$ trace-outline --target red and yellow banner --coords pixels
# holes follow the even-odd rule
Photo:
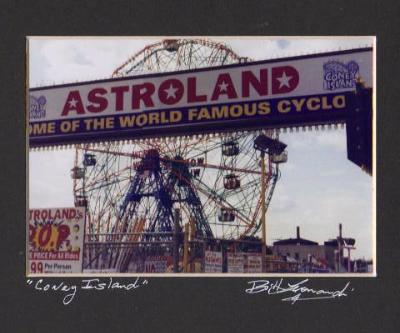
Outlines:
[[[146,137],[165,135],[186,135],[222,131],[228,128],[247,129],[266,127],[284,127],[294,125],[333,123],[345,120],[348,111],[352,106],[348,96],[355,90],[356,79],[362,78],[367,87],[372,87],[372,48],[350,50],[237,64],[226,66],[147,75],[35,88],[29,90],[29,135],[31,147],[39,146]]]
[[[74,208],[31,209],[29,212],[29,233],[28,246],[29,250],[28,265],[28,272],[33,274],[50,273],[82,273],[82,267],[83,245],[84,232],[85,210],[79,206]]]

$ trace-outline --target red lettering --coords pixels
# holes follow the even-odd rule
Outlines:
[[[260,79],[259,79],[250,71],[246,71],[242,72],[242,96],[245,97],[249,97],[250,95],[250,85],[255,89],[260,96],[264,96],[268,94],[268,88],[267,84],[268,78],[268,70],[266,69],[260,69]]]
[[[283,66],[281,67],[272,68],[272,94],[276,94],[287,93],[293,91],[297,86],[299,82],[299,73],[294,67],[290,66]]]
[[[236,98],[237,98],[237,94],[233,85],[232,79],[228,73],[223,73],[218,76],[218,77],[211,100],[216,100],[218,99],[220,95],[227,95],[229,99]]]
[[[40,217],[44,220],[46,220],[48,216],[49,214],[51,219],[51,213],[49,209],[49,211],[45,210],[41,211]]]
[[[151,97],[155,90],[155,86],[151,83],[144,83],[144,84],[132,86],[132,109],[139,109],[141,100],[143,100],[144,104],[146,107],[150,107],[154,106],[154,104]]]
[[[76,210],[74,209],[70,209],[68,214],[68,219],[74,219],[76,216]]]
[[[57,209],[55,213],[55,217],[54,215],[53,219],[60,219],[60,210]]]
[[[82,100],[80,94],[78,90],[74,90],[76,91],[71,91],[68,95],[67,100],[64,106],[63,110],[61,114],[62,116],[66,116],[70,113],[69,112],[74,110],[78,114],[84,114],[85,112],[83,106]]]
[[[101,96],[106,95],[107,91],[107,90],[103,88],[98,88],[91,90],[88,94],[88,101],[97,105],[98,106],[91,104],[87,106],[87,110],[90,112],[94,113],[98,113],[103,111],[107,108],[108,104],[107,98]]]
[[[129,86],[117,86],[119,87],[115,87],[111,88],[111,92],[114,93],[115,93],[115,102],[116,100],[115,109],[117,111],[122,111],[124,107],[124,93],[129,91]]]
[[[38,242],[40,247],[44,247],[49,241],[51,237],[52,229],[51,225],[50,224],[46,224],[41,228],[40,229],[38,236]]]
[[[69,214],[70,216],[70,210],[66,209],[63,209],[61,215],[63,220],[64,219],[70,219]]]
[[[207,96],[205,95],[197,95],[196,92],[196,78],[194,77],[189,77],[187,81],[188,85],[187,90],[188,97],[188,101],[189,103],[196,102],[202,102],[207,100]]]
[[[58,228],[58,237],[56,245],[56,249],[59,249],[62,243],[67,239],[70,234],[70,230],[69,226],[65,225],[59,225]]]
[[[36,234],[36,229],[38,229],[30,224],[29,225],[29,241],[32,242]]]
[[[170,105],[175,104],[180,101],[183,95],[184,89],[182,82],[176,79],[170,79],[161,83],[158,90],[158,95],[161,102],[165,104]]]

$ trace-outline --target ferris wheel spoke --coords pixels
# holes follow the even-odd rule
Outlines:
[[[233,171],[246,173],[261,174],[261,173],[262,172],[253,170],[245,169],[240,169],[232,167],[221,165],[215,165],[208,163],[202,163],[198,165],[193,165],[195,166],[205,168],[215,169],[229,171]],[[182,160],[178,160],[164,157],[160,159],[164,162],[175,162],[184,164],[191,165],[192,161]]]

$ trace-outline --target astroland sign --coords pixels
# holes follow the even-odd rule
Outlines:
[[[30,209],[29,212],[28,226],[29,230],[29,242],[28,247],[29,251],[28,262],[28,272],[33,274],[50,273],[82,273],[82,268],[83,246],[85,210],[81,207],[72,207],[74,208]]]
[[[223,131],[229,129],[251,129],[263,127],[280,127],[332,123],[345,121],[349,111],[353,106],[350,98],[355,89],[356,80],[360,77],[368,87],[372,87],[372,48],[364,48],[328,53],[237,64],[219,67],[155,74],[35,88],[29,89],[29,139],[31,147],[149,137],[164,135],[187,135]]]

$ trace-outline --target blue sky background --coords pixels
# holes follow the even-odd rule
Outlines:
[[[371,258],[373,254],[373,239],[372,204],[373,183],[372,178],[355,165],[347,160],[345,129],[280,134],[280,139],[288,145],[289,162],[281,166],[282,176],[277,185],[267,214],[267,243],[271,244],[276,239],[295,237],[296,226],[301,226],[301,237],[322,243],[327,239],[336,237],[338,233],[338,224],[343,223],[343,235],[356,238],[356,249],[351,256]],[[106,78],[110,76],[113,70],[146,45],[163,38],[154,39],[112,38],[31,38],[29,42],[29,87]],[[29,195],[30,207],[52,207],[73,206],[73,193],[70,172],[74,162],[74,149],[69,150],[29,152]],[[373,46],[373,37],[331,38],[269,38],[209,38],[228,44],[239,56],[246,56],[256,60],[368,46]]]

